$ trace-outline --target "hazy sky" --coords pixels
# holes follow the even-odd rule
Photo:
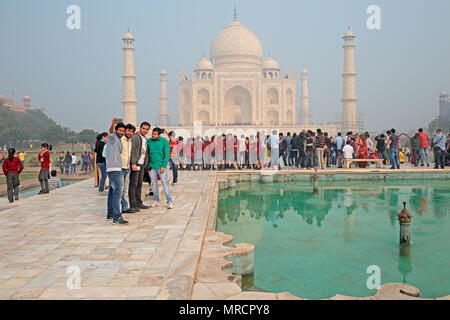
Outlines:
[[[343,58],[342,37],[349,25],[356,34],[356,55],[358,111],[363,114],[366,126],[369,130],[380,130],[392,127],[403,129],[426,125],[438,114],[438,96],[441,90],[450,91],[450,1],[446,0],[370,0],[307,0],[169,0],[139,1],[87,0],[82,1],[46,0],[0,0],[0,94],[9,97],[14,89],[17,104],[24,95],[30,95],[32,106],[45,108],[49,116],[61,124],[76,130],[87,128],[105,131],[112,116],[122,116],[123,64],[122,37],[129,27],[136,40],[135,64],[138,107],[138,120],[156,120],[159,112],[159,71],[163,67],[168,71],[169,112],[172,119],[177,121],[177,75],[181,64],[188,74],[204,53],[209,58],[209,47],[214,37],[233,20],[233,5],[238,7],[238,20],[256,34],[262,43],[264,58],[270,53],[286,71],[291,64],[298,72],[305,66],[310,71],[310,103],[314,123],[333,121],[341,110]],[[67,8],[71,3],[81,7],[81,30],[70,30],[66,28]],[[378,5],[381,9],[381,30],[369,30],[366,25],[368,16],[366,12],[368,5]],[[297,104],[300,104],[300,76],[298,78]]]

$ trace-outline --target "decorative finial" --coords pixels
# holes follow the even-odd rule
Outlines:
[[[237,21],[237,8],[238,7],[234,6],[234,21]]]

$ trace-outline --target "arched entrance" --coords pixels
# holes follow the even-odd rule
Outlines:
[[[246,89],[240,86],[236,86],[227,91],[225,97],[223,114],[224,122],[228,124],[243,124],[252,122],[252,100],[250,92]]]

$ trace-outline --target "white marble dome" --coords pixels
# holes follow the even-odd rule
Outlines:
[[[196,66],[196,70],[213,70],[213,66],[211,62],[205,57],[202,57],[199,62],[198,62]]]
[[[235,20],[222,30],[214,39],[210,47],[210,57],[214,65],[229,64],[256,64],[260,66],[262,61],[262,47],[260,42],[256,35],[244,26],[238,21]]]
[[[274,69],[278,70],[280,69],[278,64],[276,60],[270,57],[269,57],[265,59],[263,63],[263,69]]]
[[[448,95],[446,91],[442,91],[440,95],[441,96],[447,96]]]

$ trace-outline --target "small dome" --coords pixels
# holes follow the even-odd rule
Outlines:
[[[345,37],[354,37],[355,36],[351,29],[349,27],[345,35]]]
[[[211,62],[205,57],[204,57],[202,58],[201,58],[199,62],[198,62],[196,66],[196,70],[212,70],[213,68],[213,66]]]
[[[446,91],[442,91],[440,94],[440,96],[448,96],[447,92]]]
[[[127,32],[124,37],[124,39],[129,39],[134,40],[134,39],[133,35],[129,32]]]
[[[265,59],[263,63],[263,69],[274,69],[278,70],[280,69],[278,64],[276,60],[270,57],[269,57]]]
[[[161,69],[160,74],[161,75],[167,75],[167,73],[165,69]]]
[[[302,71],[302,73],[306,74],[307,72],[308,74],[308,71],[305,67]]]
[[[31,98],[28,96],[24,96],[24,99],[29,100]]]

